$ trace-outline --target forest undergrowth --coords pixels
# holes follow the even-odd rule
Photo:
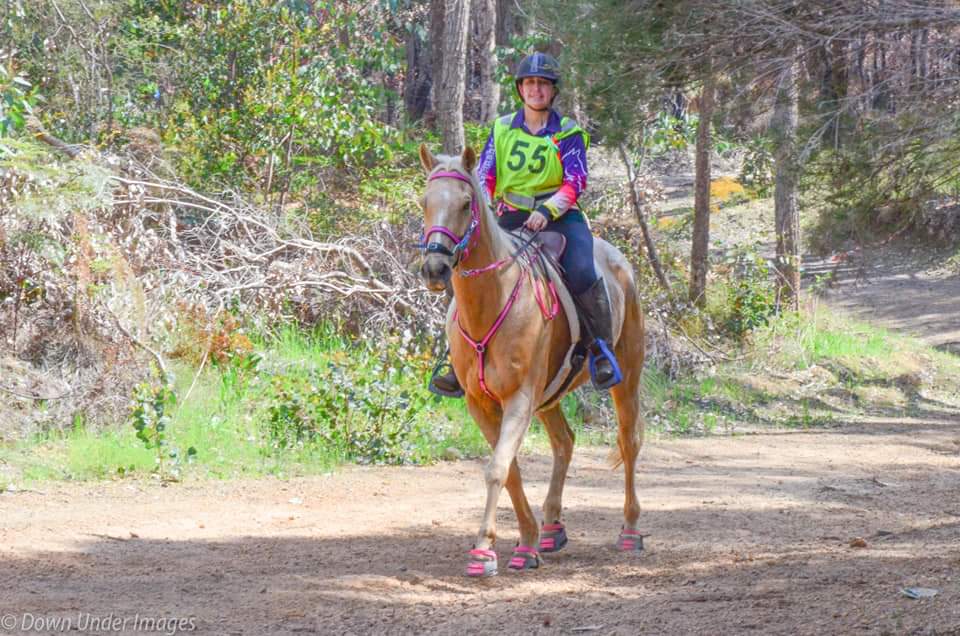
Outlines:
[[[177,233],[164,223],[167,206],[186,208],[203,197],[187,189],[152,199],[152,217],[130,213],[157,189],[149,175],[111,172],[111,157],[68,162],[46,176],[34,160],[41,147],[9,144],[3,167],[7,186],[19,192],[17,209],[36,209],[36,216],[7,216],[6,231],[23,245],[17,271],[28,281],[12,304],[21,323],[12,341],[19,355],[5,354],[4,390],[9,398],[0,430],[0,485],[16,487],[49,479],[153,478],[171,480],[271,475],[281,477],[329,471],[344,463],[422,463],[484,455],[487,446],[460,401],[439,400],[424,388],[435,360],[441,304],[417,284],[415,251],[398,249],[391,260],[376,260],[378,239],[399,247],[417,231],[415,198],[423,180],[411,156],[369,174],[359,187],[332,197],[333,204],[355,210],[335,227],[311,224],[311,210],[251,223],[239,202],[219,208],[224,218],[213,233],[190,227]],[[622,180],[603,178],[619,168],[602,149],[595,156],[599,176],[587,200],[597,231],[618,245],[635,263],[648,316],[648,361],[643,385],[647,430],[654,435],[739,434],[761,428],[804,428],[835,425],[866,415],[910,415],[927,399],[946,399],[960,374],[957,358],[829,310],[813,294],[799,313],[778,311],[761,222],[772,202],[727,176],[714,180],[715,260],[708,306],[700,311],[661,291],[641,249],[637,223],[625,201]],[[217,284],[197,285],[188,268],[171,268],[176,259],[189,264],[191,250],[206,249],[203,258],[228,292],[242,286],[229,270],[264,270],[238,257],[250,228],[258,229],[257,249],[284,249],[286,269],[248,284],[254,294],[218,294]],[[663,262],[672,281],[682,287],[691,209],[662,202],[657,174],[645,176]],[[609,399],[587,387],[564,399],[563,405],[581,444],[611,444],[616,430]],[[64,310],[80,314],[74,329],[54,336],[43,326]],[[366,276],[362,289],[310,287],[340,274],[350,260],[345,280]],[[524,448],[547,453],[549,442],[536,423]],[[140,223],[131,242],[112,232],[106,222]],[[210,245],[225,255],[221,264],[210,266]],[[101,188],[110,178],[119,180],[108,198]],[[72,200],[87,196],[86,219]],[[377,301],[376,284],[396,302]],[[377,236],[350,244],[338,237]],[[136,203],[131,182],[144,183]],[[324,262],[324,250],[346,250]],[[104,364],[111,365],[112,379],[104,380]]]

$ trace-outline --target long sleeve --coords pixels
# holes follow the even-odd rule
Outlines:
[[[487,201],[492,202],[496,188],[496,155],[493,129],[491,128],[490,134],[478,161],[477,170],[477,179],[487,192]]]
[[[559,147],[559,152],[563,168],[564,175],[562,185],[544,204],[551,212],[554,219],[561,217],[565,212],[575,205],[581,193],[586,189],[588,173],[586,153],[586,149],[582,135],[576,134],[561,140]]]

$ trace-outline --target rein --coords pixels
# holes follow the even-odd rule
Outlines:
[[[417,246],[428,253],[439,253],[454,258],[453,269],[457,268],[461,261],[460,255],[467,260],[471,247],[471,238],[475,247],[474,233],[480,225],[480,209],[476,192],[471,179],[458,171],[439,171],[428,176],[428,182],[442,178],[452,178],[467,183],[471,188],[471,223],[463,236],[459,237],[447,227],[435,224],[425,232],[423,242]],[[529,277],[534,288],[534,296],[539,307],[546,320],[552,320],[558,314],[560,304],[555,287],[552,281],[548,285],[552,295],[552,308],[547,308],[540,289],[533,281],[532,274],[528,269],[527,276],[522,273],[518,278],[509,298],[490,329],[482,339],[474,340],[461,325],[459,319],[459,308],[454,313],[453,318],[461,335],[476,353],[477,357],[479,386],[486,395],[495,401],[500,402],[488,388],[485,381],[485,355],[488,344],[504,322],[516,300],[525,277]],[[538,233],[534,232],[509,256],[477,269],[464,269],[459,274],[464,277],[471,277],[496,270],[503,266],[516,262],[531,246]],[[428,242],[429,237],[437,233],[447,236],[455,243],[452,251],[439,242]]]

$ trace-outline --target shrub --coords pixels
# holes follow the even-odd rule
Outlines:
[[[267,432],[273,450],[277,452],[299,446],[318,445],[339,451],[345,458],[365,463],[401,464],[420,460],[414,441],[418,420],[431,398],[425,391],[401,387],[396,369],[388,370],[382,368],[360,369],[331,361],[326,366],[303,375],[279,374],[273,377],[268,392]]]

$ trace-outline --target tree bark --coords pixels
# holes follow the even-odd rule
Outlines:
[[[476,63],[479,70],[479,81],[478,90],[480,98],[479,111],[479,122],[485,124],[492,123],[497,116],[500,96],[500,88],[496,80],[495,73],[497,62],[496,52],[497,0],[472,0],[473,6],[472,14],[475,21],[474,32],[476,36],[476,41],[473,49],[476,53],[477,57]]]
[[[439,85],[441,80],[444,56],[444,33],[446,9],[446,0],[431,0],[430,9],[429,43],[430,49],[430,71],[432,78],[430,97],[430,107],[435,114],[438,110]]]
[[[797,192],[798,170],[796,155],[796,138],[798,119],[797,69],[795,64],[791,64],[781,75],[777,92],[771,128],[775,143],[775,189],[774,194],[775,214],[777,286],[778,306],[797,310],[799,306],[800,278],[800,237]]]
[[[420,120],[430,106],[431,70],[428,61],[429,52],[424,41],[419,38],[415,29],[411,29],[406,42],[406,72],[403,91],[404,105],[408,121],[412,122]]]
[[[442,64],[438,82],[434,82],[434,93],[438,122],[443,141],[443,151],[448,154],[460,154],[465,144],[463,125],[463,110],[465,86],[465,74],[467,39],[470,11],[470,0],[448,0],[443,21],[443,33]]]
[[[496,16],[496,43],[501,46],[505,46],[509,45],[513,36],[518,35],[522,29],[516,14],[516,0],[495,0],[497,5]]]
[[[699,119],[697,135],[695,169],[695,202],[691,258],[691,267],[689,291],[689,300],[698,307],[703,308],[706,304],[706,276],[709,268],[708,257],[710,217],[710,186],[711,180],[710,157],[711,144],[710,123],[713,111],[715,86],[713,75],[708,75],[703,86],[699,102]]]

